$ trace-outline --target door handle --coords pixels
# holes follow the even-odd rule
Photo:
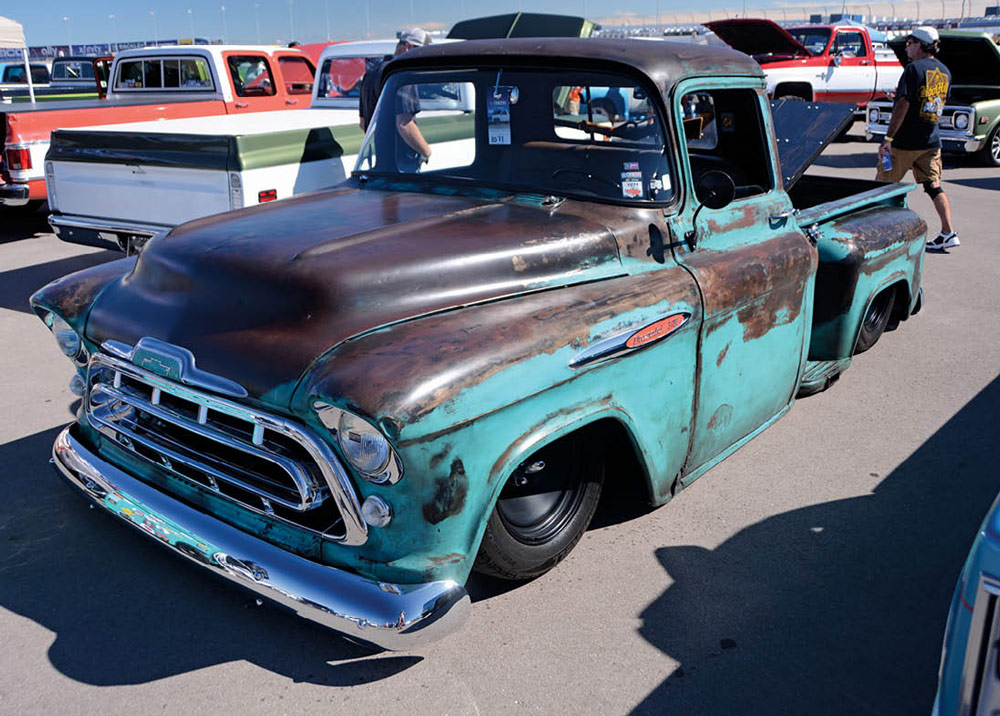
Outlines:
[[[238,109],[245,108],[249,107],[249,102],[237,102],[234,106]]]
[[[870,62],[868,60],[864,60],[860,63],[865,66],[871,65],[870,64]]]
[[[294,99],[285,99],[285,104],[289,106],[294,105],[298,103],[298,100]]]

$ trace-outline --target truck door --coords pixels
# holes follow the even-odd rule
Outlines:
[[[234,102],[233,108],[236,113],[285,109],[284,98],[278,94],[276,80],[267,57],[262,54],[243,52],[225,52],[223,56],[233,88]]]
[[[277,55],[278,70],[284,90],[284,103],[287,108],[302,108],[309,107],[311,102],[315,70],[312,64],[306,57],[287,54]]]
[[[876,79],[876,68],[873,54],[864,34],[861,30],[840,29],[836,31],[830,50],[831,66],[827,75],[825,101],[865,104],[871,99]]]
[[[729,449],[762,428],[786,408],[793,397],[808,341],[816,252],[795,223],[790,200],[782,188],[773,147],[773,125],[761,82],[747,79],[719,78],[681,83],[673,97],[673,110],[679,134],[685,197],[683,211],[670,219],[674,257],[694,275],[702,295],[704,318],[699,344],[698,379],[694,426],[685,474],[692,479]],[[714,210],[702,204],[712,183],[722,173],[735,184],[734,200],[727,206]]]

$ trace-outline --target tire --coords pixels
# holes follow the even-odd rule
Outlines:
[[[604,464],[601,453],[592,440],[588,443],[585,433],[577,433],[540,450],[523,463],[507,481],[490,516],[474,567],[477,572],[508,580],[525,581],[544,574],[565,558],[582,537],[596,510],[604,480]],[[529,466],[545,464],[541,470],[531,473]]]
[[[868,350],[876,344],[887,326],[893,311],[894,295],[893,290],[886,290],[877,296],[870,305],[863,319],[860,332],[854,353],[859,354]]]
[[[982,164],[988,167],[1000,167],[1000,123],[992,131],[987,140],[986,144],[980,152],[980,159]]]

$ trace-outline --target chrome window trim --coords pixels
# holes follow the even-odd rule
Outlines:
[[[317,466],[329,490],[329,495],[340,512],[344,526],[344,536],[324,534],[269,513],[266,503],[258,510],[242,502],[237,502],[253,511],[261,513],[342,544],[353,546],[364,544],[367,540],[367,526],[362,517],[360,503],[354,488],[346,472],[328,445],[305,428],[285,419],[168,380],[125,361],[102,353],[97,353],[91,359],[85,398],[87,419],[94,428],[106,435],[108,430],[119,431],[120,425],[106,423],[93,415],[91,408],[92,376],[95,368],[106,368],[145,383],[152,388],[195,404],[208,410],[246,421],[254,426],[255,435],[261,430],[269,430],[292,440],[304,448]],[[230,437],[230,448],[244,450],[243,442]],[[186,421],[184,428],[190,430],[192,421],[182,416],[175,416]],[[221,434],[212,434],[211,438],[222,443]],[[214,492],[227,499],[233,499],[221,493]],[[232,477],[226,476],[227,482],[233,482]],[[321,500],[310,505],[316,507]]]

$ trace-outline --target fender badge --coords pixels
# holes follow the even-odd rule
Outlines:
[[[570,361],[569,366],[574,368],[595,361],[637,350],[662,340],[678,330],[690,320],[691,314],[687,312],[679,312],[665,317],[634,331],[623,333],[597,343],[586,350],[578,354]]]
[[[674,314],[658,321],[635,332],[627,339],[625,346],[631,349],[640,347],[665,337],[676,330],[689,320],[689,314]]]

